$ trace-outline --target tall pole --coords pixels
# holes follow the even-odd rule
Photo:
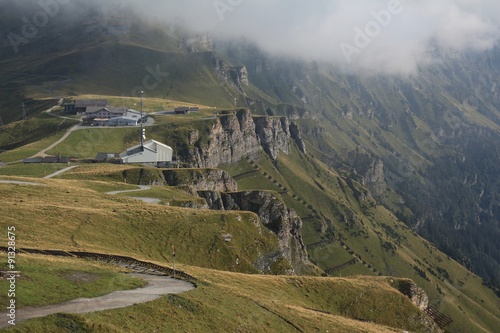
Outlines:
[[[140,141],[141,149],[143,149],[144,134],[143,123],[143,95],[144,91],[140,90],[142,91],[139,92],[141,96],[140,103],[140,122],[141,126],[140,137]]]
[[[23,120],[26,120],[27,117],[26,116],[25,104],[26,103],[22,102],[21,106],[23,109]]]
[[[173,276],[175,280],[175,271],[176,273],[175,268],[175,245],[172,245],[172,252],[173,268]]]

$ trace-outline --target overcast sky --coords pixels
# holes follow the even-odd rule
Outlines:
[[[151,15],[167,23],[181,20],[187,26],[198,32],[205,32],[217,37],[237,38],[243,36],[256,43],[266,51],[276,54],[293,56],[311,60],[328,61],[343,69],[392,73],[406,73],[414,71],[417,65],[432,61],[429,52],[434,44],[447,51],[486,50],[498,43],[500,32],[500,0],[495,0],[113,0],[122,3],[130,3],[140,12]],[[72,0],[28,0],[32,2],[48,2],[71,3]],[[112,0],[87,0],[97,3],[110,3]]]
[[[342,68],[395,73],[413,71],[419,63],[429,61],[430,44],[437,44],[440,48],[452,51],[472,50],[485,50],[494,46],[500,35],[500,0],[313,0],[158,0],[145,0],[138,4],[147,12],[161,13],[161,17],[167,21],[180,18],[193,29],[225,37],[237,37],[244,36],[253,41],[269,52],[295,56],[314,60],[329,61]]]

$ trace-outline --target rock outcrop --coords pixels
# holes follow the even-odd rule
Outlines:
[[[206,144],[198,145],[193,144],[198,141],[199,134],[196,130],[190,134],[188,139],[192,147],[187,162],[194,167],[205,168],[212,168],[224,164],[235,163],[245,156],[256,157],[262,149],[275,161],[280,153],[290,154],[290,144],[296,143],[304,153],[306,148],[295,123],[290,124],[288,117],[252,116],[248,110],[242,109],[233,114],[220,116],[215,121],[209,131]]]
[[[383,198],[387,190],[387,185],[384,170],[384,164],[382,160],[378,158],[374,158],[368,154],[359,152],[354,152],[349,153],[349,162],[354,168],[356,173],[363,177],[362,183],[369,191],[374,198],[381,199]]]
[[[214,54],[212,57],[212,64],[214,72],[217,78],[222,84],[232,86],[238,89],[241,93],[245,94],[243,87],[249,85],[248,72],[246,66],[239,66],[233,67],[228,65]]]
[[[424,310],[428,307],[429,303],[429,299],[425,291],[417,286],[416,284],[412,284],[410,287],[409,295],[408,296],[413,304],[415,304],[420,310]]]
[[[169,169],[167,170],[163,170],[163,174],[166,182],[169,186],[186,186],[191,188],[195,191],[201,190],[220,191],[224,192],[237,190],[237,183],[226,171],[217,169]]]
[[[384,168],[384,164],[381,159],[377,159],[371,162],[364,174],[364,178],[365,184],[368,189],[372,195],[376,198],[382,198],[385,193],[387,189],[387,185],[385,179]]]
[[[289,127],[288,118],[284,117],[274,117],[263,116],[259,117],[254,117],[255,126],[257,135],[265,152],[274,160],[276,160],[280,150],[286,154],[289,154],[290,150],[290,139],[291,137]]]
[[[268,272],[275,261],[284,258],[290,263],[292,270],[285,273],[294,274],[299,274],[307,269],[308,259],[306,248],[302,239],[302,221],[295,211],[288,209],[284,203],[271,192],[263,191],[249,191],[225,193],[210,191],[199,191],[198,195],[206,200],[208,205],[211,209],[222,210],[239,210],[250,211],[256,213],[264,225],[274,233],[275,233],[279,241],[280,253],[276,256],[269,256],[255,264],[256,268],[263,272]]]
[[[291,123],[289,127],[290,131],[290,135],[297,145],[299,149],[302,153],[306,154],[306,150],[305,143],[302,138],[301,130],[300,129],[295,123]]]
[[[195,167],[216,167],[222,164],[233,163],[237,162],[245,156],[256,156],[261,149],[260,143],[255,133],[255,124],[251,115],[248,111],[240,110],[234,115],[225,115],[218,118],[209,130],[207,144],[199,146],[193,146],[190,155],[190,160],[187,162]]]

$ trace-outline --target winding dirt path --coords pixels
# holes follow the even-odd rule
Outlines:
[[[124,193],[137,192],[149,190],[152,188],[150,186],[140,185],[136,185],[140,188],[133,190],[123,190],[107,192],[104,194],[113,195]],[[142,201],[148,203],[153,204],[157,204],[161,202],[161,200],[156,198],[140,197],[128,197],[130,198]]]
[[[42,178],[49,179],[55,177],[61,174],[73,169],[77,167],[79,165],[73,165],[75,166],[70,166],[55,172],[51,174],[44,177]]]
[[[166,276],[159,276],[144,274],[132,273],[131,276],[142,279],[147,282],[147,286],[132,290],[116,291],[100,297],[92,298],[82,298],[55,305],[40,307],[26,307],[16,311],[16,324],[30,319],[43,317],[57,313],[63,313],[80,314],[112,309],[122,308],[136,304],[145,303],[169,294],[176,294],[188,291],[196,288],[192,283],[176,279]],[[0,321],[0,328],[12,326],[5,320]],[[8,318],[6,312],[0,314],[0,318]]]

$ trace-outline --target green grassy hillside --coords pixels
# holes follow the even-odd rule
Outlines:
[[[21,308],[29,306],[42,306],[56,304],[82,297],[94,297],[101,296],[116,290],[134,289],[143,285],[143,281],[123,274],[128,270],[96,262],[87,261],[80,259],[55,257],[23,254],[16,257],[16,269],[22,273],[16,286],[16,308]],[[2,279],[0,283],[0,289],[9,290],[9,281]],[[7,293],[2,293],[0,300],[1,304],[7,304],[9,300]],[[39,290],[44,290],[43,294]]]
[[[399,332],[403,330],[414,332],[430,332],[427,323],[428,319],[404,296],[396,289],[397,285],[412,282],[405,280],[399,280],[356,278],[349,279],[246,275],[185,266],[188,271],[199,279],[196,289],[180,295],[169,295],[155,301],[126,308],[81,315],[58,314],[18,324],[16,328],[1,330],[7,332],[64,332],[70,331],[101,332],[133,332],[146,331],[169,332],[184,330],[195,332],[217,331],[268,332],[322,331],[349,332]],[[46,280],[46,276],[33,276],[34,281],[41,282]],[[72,259],[65,259],[67,266],[77,263]],[[40,262],[47,259],[37,257]]]
[[[180,159],[186,157],[190,148],[189,134],[196,130],[200,133],[199,145],[206,144],[214,108],[247,107],[257,114],[290,115],[301,129],[308,153],[303,155],[294,146],[291,153],[272,161],[264,154],[254,161],[245,160],[224,167],[238,182],[240,190],[263,189],[281,193],[284,202],[303,218],[303,236],[311,261],[332,277],[364,275],[377,282],[379,274],[413,279],[428,293],[431,305],[454,319],[449,332],[494,332],[500,325],[498,289],[500,282],[500,232],[498,227],[500,179],[499,159],[500,123],[497,82],[500,48],[481,54],[460,54],[450,60],[447,56],[411,77],[356,76],[338,72],[328,64],[303,62],[272,57],[246,41],[200,45],[198,36],[184,29],[143,22],[124,7],[105,4],[107,11],[98,14],[86,1],[79,1],[77,12],[64,5],[48,26],[16,51],[5,38],[0,41],[0,89],[7,94],[0,101],[0,116],[7,125],[0,128],[0,162],[12,162],[28,157],[57,140],[75,121],[51,117],[41,113],[61,97],[106,96],[115,104],[137,106],[136,90],[144,89],[148,112],[172,106],[179,100],[208,107],[205,111],[184,117],[155,116],[156,125],[147,129],[146,136],[172,145]],[[19,224],[21,246],[101,251],[169,262],[165,248],[174,243],[180,247],[179,260],[208,281],[224,278],[194,266],[255,274],[252,263],[265,252],[274,250],[278,243],[272,234],[253,225],[257,216],[243,212],[217,212],[148,205],[123,196],[105,196],[106,190],[131,189],[129,182],[148,184],[162,176],[157,172],[139,167],[81,166],[56,180],[38,180],[46,186],[0,185],[2,201],[0,225]],[[326,329],[325,321],[340,330],[355,330],[347,314],[326,307],[317,312],[291,301],[286,310],[263,296],[264,304],[237,290],[236,295],[218,295],[222,288],[196,290],[210,300],[199,304],[192,298],[164,298],[157,303],[177,313],[169,329],[175,330],[186,319],[193,322],[191,330],[200,330],[203,320],[213,329],[269,326],[269,331]],[[91,159],[100,151],[120,152],[138,142],[138,129],[94,129],[77,130],[48,153]],[[106,316],[126,317],[126,327],[135,331],[144,319],[136,309],[151,309],[146,305],[117,312],[88,316],[55,316],[28,327],[27,331],[57,331],[59,326],[75,325],[85,330],[121,331]],[[19,18],[37,9],[12,0],[6,0],[0,12],[1,31],[19,31]],[[1,176],[43,177],[63,166],[15,164],[0,168]],[[198,200],[180,189],[154,187],[143,195],[158,198],[165,204],[180,205]],[[384,191],[371,197],[365,173],[372,161],[382,161]],[[244,316],[233,309],[211,307],[219,302],[234,302],[255,315]],[[246,65],[249,83],[237,83],[234,69]],[[28,120],[20,122],[20,102],[28,104]],[[108,28],[119,25],[126,30],[123,34],[109,33]],[[312,326],[298,328],[293,318],[301,318]],[[358,330],[374,331],[387,329],[367,324]],[[212,321],[214,314],[240,319]],[[165,316],[161,310],[151,310],[157,319]],[[233,242],[222,240],[225,233],[233,235]],[[379,325],[403,325],[381,320]],[[146,330],[155,330],[156,320]],[[289,299],[278,298],[288,305]]]
[[[451,333],[467,326],[469,331],[493,331],[499,323],[498,298],[493,291],[485,287],[481,279],[438,250],[431,244],[413,232],[384,207],[368,196],[364,195],[365,191],[352,174],[340,174],[320,162],[295,150],[290,156],[281,154],[275,167],[265,154],[257,161],[258,171],[251,173],[246,173],[255,169],[255,165],[246,160],[226,168],[237,180],[240,189],[267,189],[282,192],[289,189],[282,197],[289,207],[296,209],[304,222],[303,235],[311,260],[324,270],[335,276],[345,276],[354,274],[403,276],[413,279],[428,293],[431,305],[456,320],[450,327]]]
[[[392,332],[399,328],[417,332],[426,332],[426,317],[384,278],[333,279],[329,278],[283,277],[231,274],[227,271],[257,273],[252,263],[263,254],[276,248],[277,241],[274,235],[261,226],[254,214],[243,212],[218,212],[149,205],[123,197],[106,195],[101,192],[119,188],[130,189],[130,185],[107,181],[71,180],[1,177],[5,179],[39,182],[39,186],[28,185],[0,184],[0,191],[3,198],[1,227],[16,226],[17,247],[87,251],[126,255],[167,265],[172,262],[167,249],[176,244],[177,266],[200,279],[197,290],[178,296],[169,296],[150,303],[127,308],[86,315],[55,315],[27,322],[9,331],[22,332],[57,332],[68,326],[92,332],[150,330],[158,326],[161,317],[162,329],[166,332],[181,326],[195,332],[210,328],[218,331],[240,327],[251,330],[287,332],[295,327],[301,330],[337,328],[341,331]],[[30,283],[19,282],[27,288],[19,296],[22,304],[45,304],[82,295],[93,295],[103,292],[98,288],[78,288],[79,295],[66,291],[64,279],[56,282],[59,271],[71,271],[78,265],[78,271],[87,271],[93,264],[80,265],[75,259],[54,259],[53,265],[46,266],[46,257],[19,255],[19,263]],[[31,296],[29,283],[42,284],[59,283],[63,289],[52,289],[37,298]],[[108,282],[103,284],[112,289],[122,288],[126,285]],[[223,235],[232,234],[230,243],[224,240]],[[272,271],[279,273],[283,266],[277,265]],[[89,174],[100,174],[94,166]],[[91,274],[101,274],[89,269]],[[360,301],[364,296],[368,302]],[[166,312],[170,319],[165,321]]]

